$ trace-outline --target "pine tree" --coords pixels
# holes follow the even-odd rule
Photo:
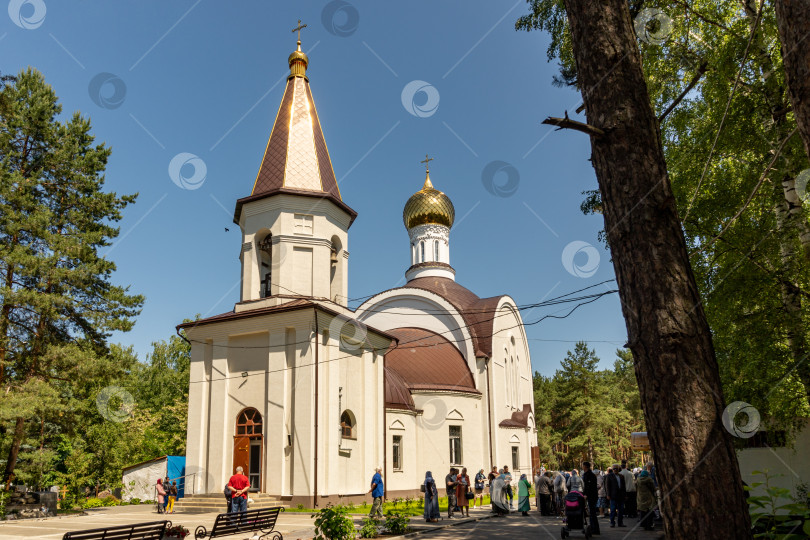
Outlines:
[[[137,197],[103,191],[105,167],[111,151],[103,144],[95,145],[89,120],[76,113],[63,122],[58,119],[62,109],[55,94],[38,71],[28,68],[1,89],[0,99],[0,383],[6,396],[0,408],[0,419],[11,434],[3,481],[15,470],[21,443],[38,427],[47,411],[13,408],[21,396],[59,394],[59,385],[84,368],[80,363],[107,355],[107,339],[112,330],[129,330],[144,298],[110,282],[116,265],[99,254],[119,233],[113,224],[121,219],[123,209]],[[58,354],[69,344],[78,355]]]

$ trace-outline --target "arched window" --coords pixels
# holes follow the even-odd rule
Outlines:
[[[412,262],[412,264],[416,264],[417,262],[417,256],[415,244],[411,244]]]
[[[426,255],[425,248],[425,242],[421,240],[420,245],[421,257],[421,261],[419,262],[425,262]]]
[[[260,413],[254,408],[246,408],[238,415],[236,425],[236,435],[245,435],[249,436],[262,434],[262,418]]]
[[[340,263],[340,258],[342,254],[342,246],[339,238],[333,236],[331,240],[329,275],[330,275],[330,298],[333,302],[340,303],[345,300],[341,298],[343,277],[343,267]]]
[[[513,407],[517,408],[519,405],[517,402],[515,392],[515,372],[516,372],[515,368],[514,357],[510,357],[511,376],[510,385],[511,386],[512,402]]]
[[[272,259],[272,236],[269,232],[258,244],[259,256],[259,269],[261,278],[260,293],[260,297],[267,297],[271,296]]]
[[[341,432],[342,438],[356,439],[356,422],[355,418],[353,414],[350,410],[345,410],[341,415],[340,420]]]
[[[439,242],[438,240],[434,240],[434,261],[439,261]]]
[[[511,391],[510,386],[511,374],[510,365],[508,359],[507,352],[505,349],[504,364],[504,383],[506,402],[506,406],[511,406]]]

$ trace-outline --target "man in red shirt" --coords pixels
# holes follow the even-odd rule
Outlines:
[[[247,492],[250,486],[248,478],[243,474],[243,468],[240,466],[236,468],[236,473],[229,479],[228,486],[232,495],[232,500],[231,513],[245,512],[247,509]]]

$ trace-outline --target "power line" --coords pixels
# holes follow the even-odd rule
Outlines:
[[[533,309],[569,303],[581,300],[595,301],[603,296],[617,292],[615,289],[600,293],[565,299],[575,293],[615,280],[607,280],[598,284],[589,286],[545,301],[517,308],[518,310]],[[296,345],[310,343],[309,339],[304,341],[274,345],[245,346],[213,345],[218,348],[249,349],[265,349],[286,347],[288,345]],[[491,322],[499,317],[512,315],[512,311],[486,310],[481,310],[475,313],[498,313],[494,317],[478,321],[474,324]],[[470,326],[466,323],[462,326],[457,326],[436,334],[444,337],[444,334],[451,334]],[[347,325],[367,327],[364,322],[346,318],[341,329]],[[423,317],[431,312],[415,313],[400,313],[401,316],[416,316]],[[495,336],[495,333],[476,337],[481,338],[490,338]],[[448,314],[447,309],[434,312],[440,314]],[[207,342],[196,340],[189,340],[196,343],[204,344]],[[532,323],[523,323],[524,326],[535,324],[540,321]],[[447,340],[458,345],[457,341]],[[553,314],[547,317],[557,318]],[[389,310],[386,314],[393,314]],[[516,328],[516,326],[504,330]],[[364,313],[375,313],[371,311]]]
[[[215,379],[194,381],[190,381],[190,384],[213,382],[238,378],[244,378],[259,375],[265,375],[302,368],[314,366],[315,362],[270,370],[263,370],[258,372],[222,377]],[[608,294],[611,294],[618,291],[613,290],[600,294],[589,300],[581,302],[572,308],[567,314],[562,316],[553,315],[546,315],[533,322],[516,325],[502,330],[504,331],[516,328],[522,326],[527,326],[534,325],[548,318],[565,319],[575,312],[581,306],[591,303]],[[356,357],[356,354],[349,354],[324,361],[319,361],[318,365],[349,358]],[[390,351],[421,340],[424,338],[420,338],[409,342],[399,342],[396,347]],[[431,347],[435,345],[424,345],[420,346],[410,346],[407,348],[427,347]],[[361,347],[357,351],[375,350]],[[312,340],[307,340],[305,343],[309,344]]]

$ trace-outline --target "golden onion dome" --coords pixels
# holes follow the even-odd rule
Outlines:
[[[450,199],[442,192],[434,188],[427,172],[423,188],[410,197],[403,210],[403,220],[406,228],[410,229],[416,226],[426,224],[435,224],[452,227],[455,215],[454,207]]]
[[[306,77],[306,69],[308,65],[308,57],[301,49],[301,42],[297,41],[297,50],[291,53],[288,59],[288,63],[290,67],[291,71],[290,77]]]

